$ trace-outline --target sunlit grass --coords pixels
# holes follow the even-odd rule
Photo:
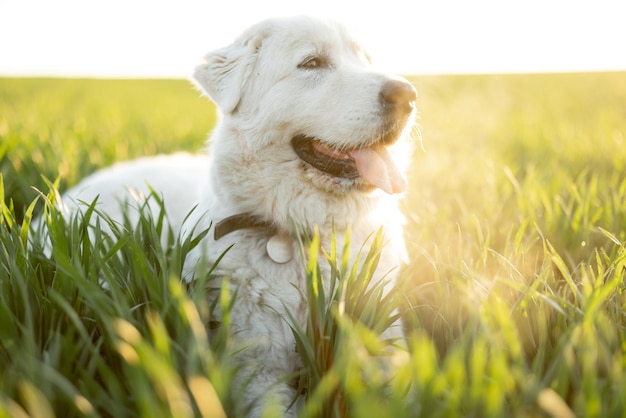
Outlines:
[[[414,80],[419,92],[420,122],[425,151],[416,150],[404,210],[408,218],[406,233],[411,261],[403,270],[403,299],[386,299],[374,291],[361,299],[359,284],[369,276],[333,256],[333,249],[310,253],[308,300],[312,310],[306,329],[295,329],[304,366],[298,380],[308,398],[301,406],[301,416],[476,417],[618,417],[626,412],[626,335],[624,277],[626,270],[626,73],[577,75],[421,77]],[[81,217],[65,219],[50,205],[44,215],[54,244],[48,256],[39,233],[28,229],[30,216],[43,214],[43,199],[31,186],[47,193],[51,189],[42,178],[58,179],[61,190],[93,170],[120,159],[181,149],[198,150],[214,122],[214,108],[182,81],[4,80],[0,80],[0,345],[0,416],[232,416],[238,393],[232,386],[235,347],[226,326],[209,339],[206,327],[213,315],[206,303],[205,279],[185,287],[179,278],[185,256],[206,230],[182,240],[167,231],[159,214],[142,216],[136,224],[106,224],[89,231],[84,220],[96,215],[92,207]],[[407,327],[407,347],[389,354],[377,335],[398,303],[402,305]],[[374,235],[362,250],[361,259],[375,266],[379,239]],[[315,263],[331,263],[334,287],[324,289]],[[329,307],[321,302],[331,292],[336,300]]]
[[[18,210],[16,215],[21,216],[22,206],[36,196],[33,186],[41,190],[46,190],[42,176],[53,180],[59,176],[62,190],[75,183],[86,174],[114,162],[143,156],[180,150],[197,151],[203,147],[208,132],[215,122],[215,108],[193,88],[190,83],[182,80],[98,80],[32,79],[0,79],[0,169],[4,176],[7,194],[12,197]]]

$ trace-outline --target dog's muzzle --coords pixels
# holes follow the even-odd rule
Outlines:
[[[293,150],[301,160],[318,170],[326,174],[334,177],[353,181],[361,186],[363,190],[379,188],[390,194],[404,192],[407,186],[405,178],[397,167],[387,147],[395,143],[401,136],[414,111],[417,92],[411,84],[402,80],[388,80],[382,87],[379,93],[379,99],[382,112],[382,124],[385,128],[384,133],[368,142],[366,146],[350,149],[337,149],[330,146],[321,139],[305,135],[298,135],[292,138],[291,142]]]

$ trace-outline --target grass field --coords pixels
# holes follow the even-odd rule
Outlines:
[[[317,312],[315,319],[331,323],[340,331],[328,347],[307,329],[300,333],[303,349],[330,350],[331,365],[320,365],[314,356],[305,360],[308,398],[302,409],[302,417],[624,417],[626,408],[626,73],[415,77],[423,145],[416,148],[404,210],[408,219],[406,230],[411,262],[404,270],[409,349],[392,357],[398,373],[391,383],[371,355],[383,344],[362,326],[352,324],[335,311]],[[0,417],[88,417],[231,416],[238,392],[230,388],[237,348],[225,330],[209,341],[204,326],[211,316],[200,285],[184,288],[177,279],[186,253],[196,242],[171,239],[165,248],[159,243],[160,221],[146,216],[138,223],[92,241],[79,219],[64,220],[50,207],[45,218],[57,243],[51,255],[46,256],[26,226],[32,213],[43,213],[43,198],[33,205],[39,190],[49,193],[48,178],[63,190],[91,171],[117,160],[164,152],[200,149],[215,120],[215,108],[184,81],[0,79],[0,316]],[[104,277],[110,287],[105,292],[97,282]],[[319,295],[308,289],[312,305]]]

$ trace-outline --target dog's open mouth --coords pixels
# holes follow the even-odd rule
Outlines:
[[[396,165],[386,146],[381,144],[363,148],[343,150],[338,150],[322,143],[320,140],[302,135],[298,135],[292,139],[292,146],[298,157],[318,170],[335,177],[351,180],[360,180],[367,184],[378,188],[390,194],[405,192],[407,185],[406,180]]]

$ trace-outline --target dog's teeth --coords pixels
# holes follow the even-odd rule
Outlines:
[[[321,143],[320,141],[314,141],[313,146],[320,152],[324,154],[329,157],[337,159],[350,159],[349,155],[345,152],[339,151]]]

